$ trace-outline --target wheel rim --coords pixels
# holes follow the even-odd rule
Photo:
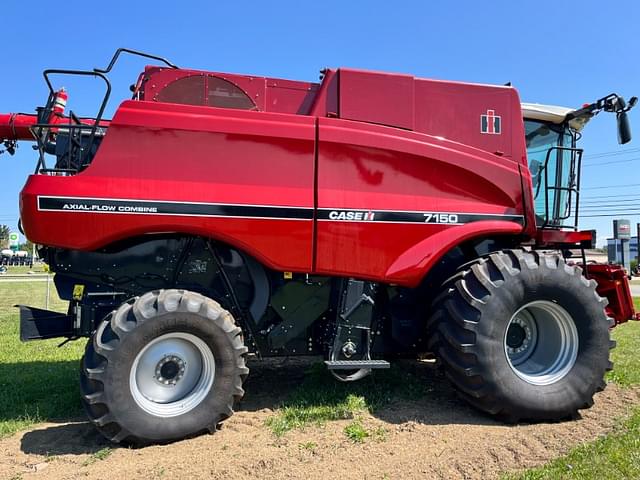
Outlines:
[[[550,301],[534,301],[522,307],[512,316],[505,332],[503,344],[508,363],[516,375],[528,383],[536,385],[551,385],[566,376],[575,364],[578,352],[579,340],[577,329],[571,316],[562,306]]]
[[[171,417],[183,414],[191,410],[201,403],[211,390],[215,376],[215,362],[213,354],[205,342],[190,333],[175,332],[160,336],[145,346],[137,355],[132,365],[130,373],[130,389],[133,397],[138,406],[148,413],[160,417]]]

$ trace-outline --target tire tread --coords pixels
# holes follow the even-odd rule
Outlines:
[[[249,372],[246,363],[248,348],[245,346],[241,328],[236,325],[232,315],[213,300],[197,293],[183,290],[172,289],[152,291],[124,303],[105,318],[87,344],[81,362],[81,376],[80,381],[81,401],[90,421],[106,438],[115,443],[125,442],[135,445],[147,445],[158,441],[135,437],[122,426],[109,411],[104,392],[105,377],[111,357],[117,353],[117,346],[122,339],[140,325],[156,316],[164,313],[179,312],[197,313],[213,322],[224,332],[231,344],[234,354],[235,378],[233,382],[232,394],[220,413],[207,425],[203,425],[201,431],[193,432],[187,436],[197,435],[203,431],[215,432],[221,422],[232,415],[234,407],[244,395],[243,383]]]

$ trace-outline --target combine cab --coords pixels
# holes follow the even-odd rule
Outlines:
[[[81,368],[81,395],[89,418],[109,440],[140,444],[171,441],[215,429],[242,396],[247,356],[321,355],[338,381],[353,381],[388,365],[389,358],[434,354],[462,396],[481,410],[510,421],[564,419],[591,405],[594,393],[605,387],[603,376],[609,367],[610,327],[634,316],[627,282],[612,268],[571,264],[564,252],[594,245],[593,233],[576,228],[582,150],[575,145],[584,124],[599,111],[616,112],[621,144],[631,139],[625,113],[636,103],[613,94],[577,110],[521,104],[515,88],[430,80],[404,75],[346,69],[324,69],[319,83],[181,69],[159,57],[120,48],[107,68],[89,71],[45,70],[49,99],[36,115],[0,114],[0,137],[10,153],[18,140],[36,140],[38,165],[21,192],[21,227],[54,272],[58,295],[70,303],[67,315],[21,306],[21,339],[90,337]],[[67,108],[67,92],[53,86],[53,75],[90,75],[104,80],[106,93],[96,118],[80,118]],[[147,67],[132,87],[133,97],[119,105],[112,120],[102,118],[110,95],[109,72],[122,52],[151,57],[161,65]]]

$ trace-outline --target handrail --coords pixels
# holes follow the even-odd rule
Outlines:
[[[543,167],[545,176],[545,219],[542,228],[567,228],[578,229],[579,198],[581,167],[583,149],[573,147],[553,146],[548,149]],[[568,186],[549,185],[549,162],[553,152],[571,152],[571,161],[568,174],[569,178]],[[565,191],[569,194],[566,204],[566,215],[560,215],[558,201],[558,195],[554,195],[554,215],[550,215],[549,208],[549,197],[550,191],[560,192]],[[572,196],[575,192],[575,217],[573,225],[563,225],[559,223],[571,217],[574,200]],[[554,172],[557,176],[558,165],[556,165],[556,172]]]
[[[126,48],[118,48],[115,53],[106,69],[93,68],[93,71],[97,73],[107,73],[111,71],[121,53],[126,53],[152,59],[161,61],[171,68],[178,69],[178,67],[163,57],[158,56],[134,50]]]
[[[118,48],[105,69],[96,68],[89,70],[47,69],[42,73],[49,90],[49,95],[46,105],[38,108],[38,123],[33,125],[30,129],[37,142],[40,155],[36,168],[36,172],[50,173],[55,172],[64,173],[79,171],[89,163],[96,137],[99,128],[102,130],[108,128],[100,125],[111,94],[111,83],[105,74],[111,71],[121,54],[126,53],[160,61],[172,68],[177,69],[178,67],[162,57],[126,48]],[[49,123],[57,93],[54,89],[50,77],[55,74],[99,77],[105,84],[105,92],[97,115],[92,123],[80,123],[78,118],[70,111],[68,124],[59,123],[53,124]],[[68,162],[68,168],[47,168],[45,160],[45,153],[50,153],[54,145],[51,140],[50,134],[52,129],[56,132],[65,131],[69,133]],[[88,137],[82,131],[90,130]],[[72,167],[72,161],[76,164]]]
[[[50,92],[50,99],[56,94],[49,78],[49,75],[54,74],[69,75],[88,76],[100,77],[105,83],[106,88],[104,96],[91,130],[88,144],[84,155],[87,155],[93,145],[97,128],[102,118],[111,93],[111,84],[108,79],[103,73],[94,71],[58,69],[48,69],[42,72]],[[84,158],[81,158],[82,162],[80,163],[84,163]]]

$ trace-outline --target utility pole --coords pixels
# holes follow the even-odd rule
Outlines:
[[[637,254],[636,256],[637,264],[640,268],[640,223],[637,223],[636,242],[636,248]]]

